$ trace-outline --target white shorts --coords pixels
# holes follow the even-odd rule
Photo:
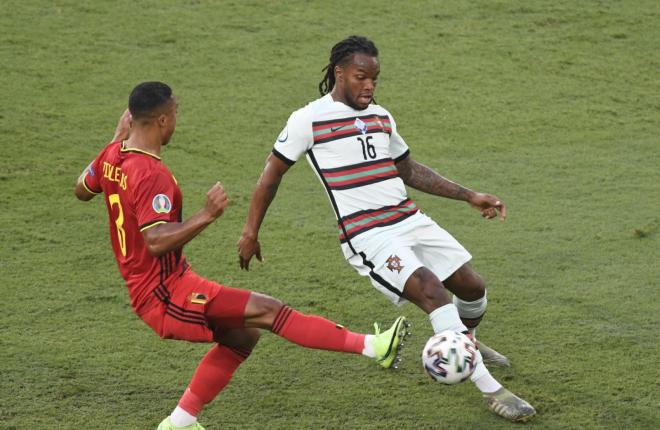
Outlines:
[[[402,296],[405,283],[415,270],[423,266],[431,270],[442,282],[471,259],[471,255],[457,240],[425,214],[419,212],[407,219],[390,227],[373,229],[366,237],[356,237],[350,241],[357,254],[346,244],[342,244],[342,248],[349,264],[358,271],[360,275],[369,277],[374,287],[396,304],[402,304],[407,302]]]

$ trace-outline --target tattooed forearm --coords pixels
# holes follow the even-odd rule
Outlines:
[[[458,184],[443,177],[428,167],[416,162],[410,156],[396,164],[400,175],[406,185],[421,191],[431,194],[453,199],[467,201],[474,192]]]

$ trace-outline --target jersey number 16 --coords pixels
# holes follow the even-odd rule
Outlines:
[[[376,152],[375,146],[369,142],[373,136],[367,136],[363,139],[362,137],[357,137],[358,141],[361,143],[363,156],[365,160],[370,159],[375,159],[377,155]]]

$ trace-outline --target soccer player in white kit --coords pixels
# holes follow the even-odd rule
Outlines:
[[[274,198],[283,174],[304,154],[323,185],[336,215],[341,248],[347,260],[361,275],[369,277],[374,287],[398,305],[408,300],[428,314],[435,334],[448,329],[473,333],[485,313],[487,301],[485,283],[469,264],[471,256],[452,236],[419,210],[413,201],[408,198],[405,185],[434,195],[465,201],[488,219],[506,216],[506,207],[496,196],[472,191],[441,176],[429,168],[413,160],[391,114],[373,100],[379,71],[378,50],[371,40],[359,36],[352,36],[333,46],[324,79],[318,86],[322,97],[293,113],[277,139],[253,194],[250,210],[238,246],[241,267],[247,270],[252,256],[262,259],[258,233],[268,207]],[[483,362],[509,366],[507,358],[479,342],[479,359],[471,379],[483,394],[491,411],[511,421],[526,421],[536,413],[529,403],[507,390],[490,375]]]

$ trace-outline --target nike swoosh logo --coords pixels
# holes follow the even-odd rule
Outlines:
[[[343,128],[348,127],[348,126],[343,125],[345,126],[331,127],[331,132],[335,132]]]

